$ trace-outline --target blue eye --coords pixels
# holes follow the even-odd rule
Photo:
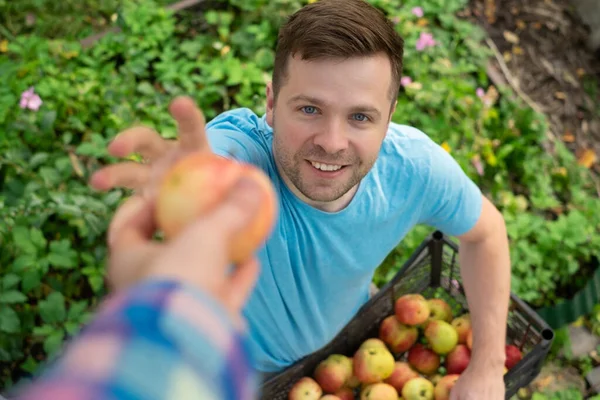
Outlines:
[[[316,113],[316,108],[311,106],[304,106],[306,107],[302,107],[302,109],[305,113],[310,114]]]
[[[354,119],[360,122],[368,121],[369,118],[364,114],[358,113],[353,115]]]

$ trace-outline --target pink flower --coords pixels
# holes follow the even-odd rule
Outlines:
[[[43,103],[42,99],[38,95],[34,93],[34,89],[35,88],[31,87],[22,93],[19,105],[22,109],[28,108],[32,110],[37,111]]]
[[[484,97],[485,96],[485,92],[483,88],[479,87],[476,91],[476,95],[480,98]]]
[[[417,39],[416,47],[417,51],[421,51],[428,47],[432,47],[436,45],[436,43],[431,33],[422,32],[418,40]]]
[[[408,76],[405,76],[401,78],[401,82],[400,82],[403,87],[405,87],[411,84],[412,83],[412,79]]]
[[[420,7],[413,7],[411,11],[414,15],[420,18],[423,17],[424,13],[422,8]]]

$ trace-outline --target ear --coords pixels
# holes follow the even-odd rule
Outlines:
[[[266,85],[266,122],[272,127],[273,127],[274,109],[274,96],[272,84],[272,81]]]
[[[397,98],[394,102],[392,107],[391,108],[388,123],[391,123],[394,113],[395,113],[398,102]]]

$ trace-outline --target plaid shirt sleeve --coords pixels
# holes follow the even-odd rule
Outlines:
[[[199,290],[177,282],[154,281],[143,283],[124,293],[113,296],[106,300],[91,323],[66,348],[66,352],[17,398],[23,400],[47,400],[154,399],[158,400],[213,399],[256,399],[258,378],[251,368],[249,352],[245,336],[234,325],[221,305]]]

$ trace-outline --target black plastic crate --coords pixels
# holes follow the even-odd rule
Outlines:
[[[394,301],[405,293],[421,293],[427,297],[433,297],[433,290],[451,305],[455,313],[468,312],[467,303],[463,288],[458,261],[458,245],[437,230],[423,242],[392,280],[380,289],[359,311],[331,342],[319,350],[305,357],[283,371],[264,380],[262,384],[261,400],[287,400],[291,387],[296,381],[305,376],[312,376],[317,365],[329,355],[334,353],[352,356],[365,339],[378,336],[380,322],[386,317],[394,313]],[[526,386],[538,375],[549,351],[554,337],[554,332],[534,311],[515,295],[511,293],[507,329],[507,341],[518,346],[522,350],[523,356],[522,360],[504,375],[506,387],[506,400],[515,395],[519,388]]]

